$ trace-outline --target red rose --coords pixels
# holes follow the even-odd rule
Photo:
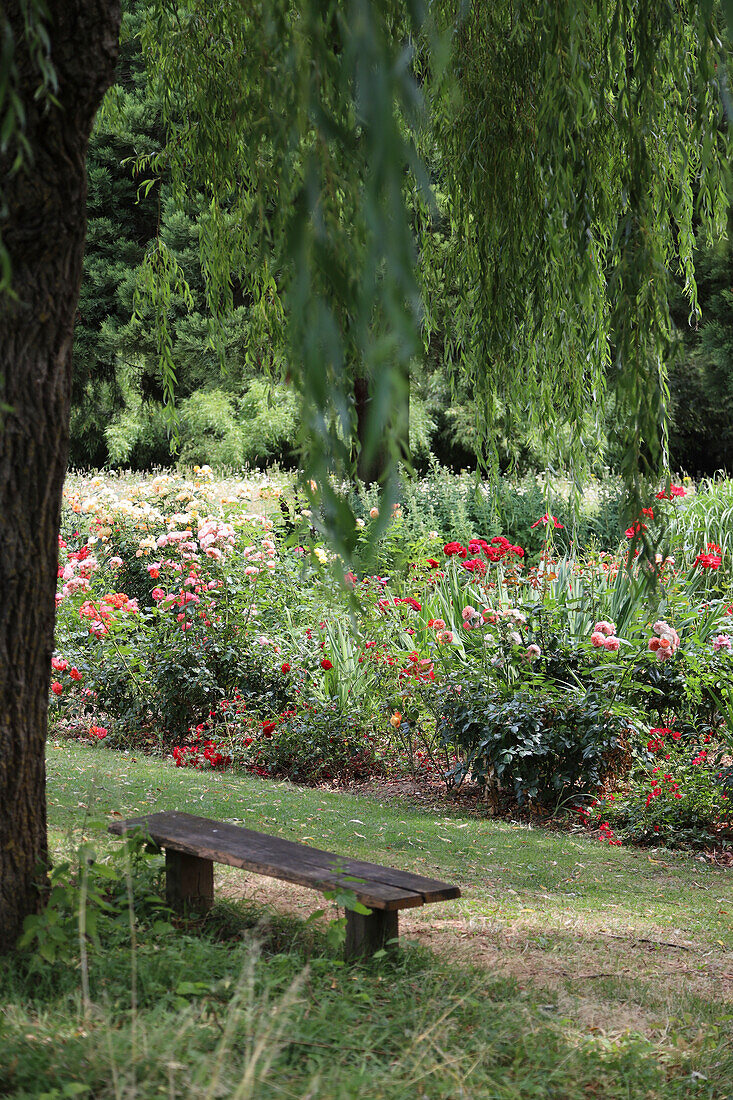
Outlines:
[[[291,670],[291,665],[286,662],[282,664],[281,669],[282,673],[285,674],[289,673]]]
[[[320,663],[322,669],[329,670],[333,668],[332,662],[327,658],[323,658]]]

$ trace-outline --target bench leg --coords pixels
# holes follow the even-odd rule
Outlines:
[[[182,853],[171,849],[165,849],[166,865],[166,898],[168,906],[175,912],[181,914],[192,910],[206,913],[214,903],[213,861]]]
[[[398,910],[375,910],[368,916],[356,913],[350,910],[346,910],[346,929],[345,956],[346,960],[369,957],[386,945],[387,941],[398,938]]]

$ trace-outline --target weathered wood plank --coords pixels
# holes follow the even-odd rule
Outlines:
[[[214,882],[212,861],[187,854],[168,848],[166,852],[166,899],[169,906],[174,912],[183,913],[191,911],[206,912],[211,909],[214,901]]]
[[[324,890],[338,886],[353,889],[358,899],[371,908],[390,910],[418,906],[429,900],[440,900],[461,895],[457,887],[413,875],[409,875],[410,885],[398,885],[400,873],[379,865],[353,860],[241,827],[180,813],[160,813],[113,823],[109,826],[111,833],[122,834],[137,827],[142,828],[159,845],[200,857]],[[353,877],[364,880],[360,882],[349,881]],[[419,884],[424,891],[415,888]]]
[[[359,914],[349,910],[346,914],[346,925],[345,956],[346,960],[372,956],[375,952],[385,947],[389,941],[398,938],[398,911],[375,911],[369,916]]]

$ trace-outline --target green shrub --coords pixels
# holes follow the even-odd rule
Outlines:
[[[632,774],[626,789],[608,795],[597,811],[626,838],[638,843],[662,843],[669,847],[688,846],[696,847],[733,840],[733,769],[720,741],[712,731],[703,733],[698,728],[679,724],[679,728],[662,727],[650,729],[644,759]]]
[[[185,465],[206,464],[214,467],[226,465],[238,468],[245,463],[241,426],[235,410],[235,404],[232,395],[219,389],[198,391],[180,405],[180,464]]]
[[[617,481],[609,480],[599,485],[581,503],[580,513],[574,520],[567,492],[549,491],[534,477],[517,478],[503,477],[486,481],[469,472],[455,473],[433,461],[427,475],[419,479],[403,478],[398,490],[404,519],[404,536],[411,540],[423,539],[434,529],[446,538],[456,538],[465,542],[476,536],[491,537],[504,534],[524,548],[529,556],[536,558],[545,547],[547,531],[541,520],[546,513],[557,516],[563,527],[552,529],[554,548],[560,553],[577,552],[590,547],[616,548],[623,534],[621,526],[622,491]],[[356,515],[364,519],[377,502],[376,489],[362,486],[351,496]]]
[[[243,460],[251,464],[264,464],[274,459],[288,461],[293,461],[299,428],[298,400],[292,388],[280,383],[275,383],[262,379],[256,379],[250,383],[244,396],[237,401],[237,415],[241,426],[240,432]]]
[[[568,798],[579,800],[598,791],[611,779],[626,771],[631,761],[628,739],[632,729],[630,721],[610,708],[608,702],[593,694],[521,690],[506,698],[495,693],[460,690],[450,683],[441,695],[444,713],[437,730],[440,747],[453,749],[457,755],[453,778],[458,782],[468,775],[497,799],[507,796],[520,807],[532,804],[551,811]]]
[[[141,401],[127,408],[111,421],[104,431],[110,465],[115,466],[132,466],[139,468],[168,465],[170,461],[170,445],[168,435],[168,426],[163,407],[160,403]]]
[[[373,775],[381,770],[377,744],[372,731],[364,729],[358,717],[344,713],[338,705],[310,707],[285,715],[280,723],[265,723],[264,729],[243,755],[244,762],[260,773],[286,778],[301,783],[328,781],[344,782]]]

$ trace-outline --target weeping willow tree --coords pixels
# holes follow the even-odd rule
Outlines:
[[[308,467],[332,536],[346,546],[354,521],[328,476],[351,470],[355,426],[360,417],[362,462],[382,449],[395,456],[410,364],[430,331],[415,275],[417,248],[429,249],[429,234],[416,232],[409,211],[420,209],[423,229],[434,219],[430,173],[444,190],[458,239],[451,275],[460,289],[461,369],[469,373],[476,395],[477,429],[490,455],[493,409],[499,399],[535,426],[573,420],[615,390],[630,496],[640,498],[642,478],[664,468],[668,289],[681,278],[694,312],[693,225],[719,232],[726,202],[727,135],[721,108],[725,57],[720,9],[712,0],[563,0],[555,5],[505,0],[433,3],[427,21],[420,0],[152,0],[143,44],[151,83],[161,98],[166,138],[160,155],[140,164],[142,187],[165,171],[182,206],[191,187],[208,198],[198,235],[215,349],[237,285],[266,309],[268,294],[282,298],[291,374],[301,396]],[[0,950],[12,948],[24,917],[41,902],[36,869],[47,861],[44,758],[61,493],[68,443],[72,335],[85,231],[85,154],[92,121],[114,74],[120,6],[112,0],[5,0],[0,15],[0,209],[2,298],[0,302],[0,517]],[[159,239],[147,253],[138,288],[154,327],[165,384],[175,390],[169,310],[173,295],[185,296],[185,281],[173,255]],[[575,438],[574,457],[582,463],[583,432]]]
[[[469,379],[475,396],[476,433],[491,459],[494,410],[507,408],[527,428],[551,438],[562,421],[575,426],[567,458],[581,475],[598,432],[588,431],[612,401],[631,518],[641,513],[645,479],[666,473],[667,364],[673,344],[668,303],[673,286],[683,287],[692,317],[698,312],[693,259],[695,229],[700,227],[710,241],[724,233],[728,199],[729,133],[723,112],[724,48],[720,14],[713,5],[629,0],[567,0],[559,5],[477,0],[458,15],[454,0],[442,0],[433,11],[439,31],[452,31],[450,62],[430,88],[432,157],[454,236],[462,243],[451,252],[446,276],[457,289],[456,330],[464,335],[457,354],[448,344],[449,366]],[[425,54],[426,82],[431,84],[430,54]]]
[[[424,12],[419,4],[367,3],[217,5],[160,0],[146,36],[147,63],[166,105],[167,145],[152,170],[171,170],[180,203],[192,182],[210,195],[210,215],[200,228],[215,338],[216,318],[230,307],[232,279],[257,284],[258,273],[276,270],[285,305],[291,372],[304,408],[304,453],[332,534],[346,546],[353,522],[327,474],[350,472],[357,436],[361,470],[373,468],[376,451],[399,456],[399,415],[409,392],[409,362],[430,335],[431,301],[422,302],[415,281],[415,248],[422,249],[422,268],[432,269],[433,185],[446,197],[447,216],[456,241],[443,276],[454,286],[458,305],[446,343],[448,364],[474,392],[475,432],[488,463],[495,457],[496,410],[507,411],[529,431],[559,439],[558,424],[573,426],[564,458],[582,478],[601,418],[611,396],[631,519],[641,511],[646,481],[666,473],[667,363],[673,343],[667,302],[674,284],[683,287],[693,317],[697,311],[693,250],[697,228],[711,240],[725,232],[729,130],[723,114],[725,60],[723,13],[713,2],[645,0],[568,0],[552,6],[513,0],[440,0]],[[166,304],[172,273],[159,249],[148,256],[146,292]],[[173,384],[173,365],[166,362],[165,307],[160,314],[161,359]]]

